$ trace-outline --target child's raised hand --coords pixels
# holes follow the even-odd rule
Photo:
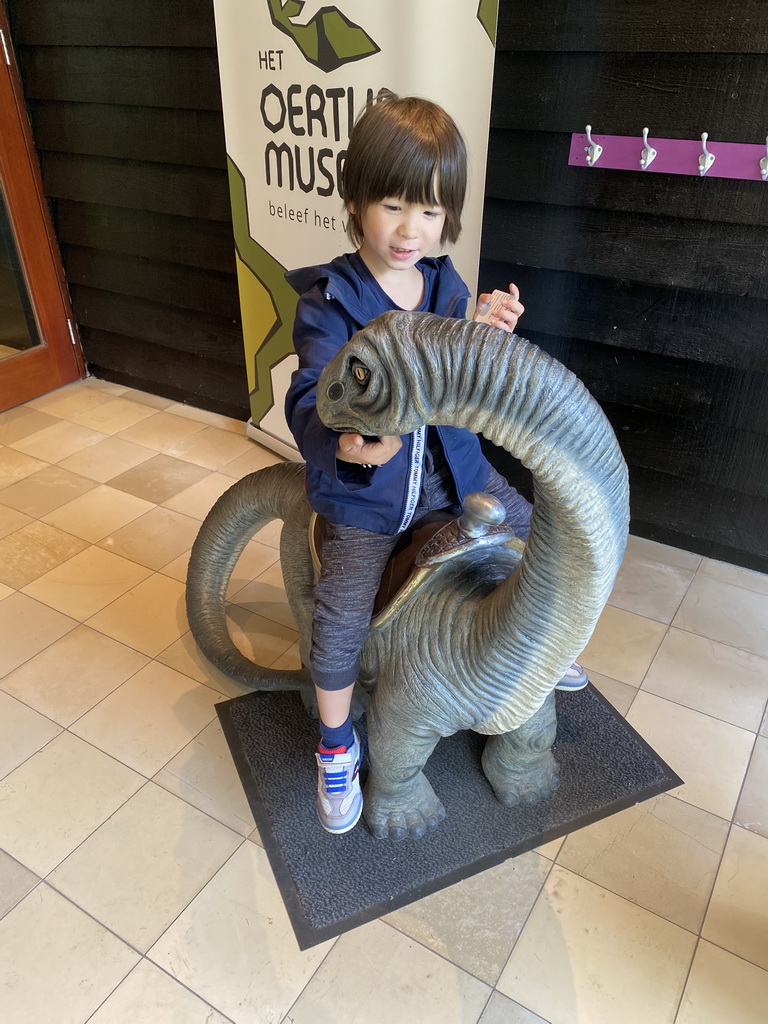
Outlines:
[[[367,466],[382,465],[388,462],[402,447],[402,439],[398,436],[383,436],[375,441],[366,441],[360,434],[352,433],[340,434],[338,443],[336,457],[342,461]]]
[[[519,288],[513,283],[509,284],[509,295],[497,291],[492,294],[484,293],[479,296],[473,320],[489,323],[506,331],[513,332],[520,317],[524,311],[524,307],[519,300]]]

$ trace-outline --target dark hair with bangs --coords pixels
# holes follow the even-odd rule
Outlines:
[[[461,218],[467,183],[467,155],[464,141],[456,124],[444,109],[428,100],[414,97],[400,97],[383,89],[374,104],[366,109],[353,127],[340,180],[340,190],[348,212],[347,234],[358,248],[363,242],[359,213],[386,197],[403,197],[407,202],[442,206],[446,214],[440,241],[441,245],[455,243],[461,231]]]

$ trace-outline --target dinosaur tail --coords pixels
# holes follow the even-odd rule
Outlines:
[[[232,640],[226,620],[225,595],[234,568],[243,550],[253,534],[274,519],[288,520],[298,504],[304,501],[303,490],[304,466],[292,463],[283,463],[260,470],[243,478],[226,491],[213,506],[202,525],[192,549],[187,576],[186,601],[188,619],[193,636],[207,659],[225,675],[254,690],[302,690],[310,684],[307,671],[269,669],[254,663],[237,649]]]

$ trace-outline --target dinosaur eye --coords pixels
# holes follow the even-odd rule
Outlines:
[[[368,385],[371,375],[371,371],[362,363],[356,360],[351,363],[352,372],[357,382],[364,387]]]

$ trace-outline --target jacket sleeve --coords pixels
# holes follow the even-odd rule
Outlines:
[[[327,299],[318,286],[299,299],[294,326],[294,344],[299,360],[299,366],[292,376],[285,403],[286,421],[306,462],[318,468],[350,489],[356,489],[370,483],[371,473],[362,467],[337,461],[336,454],[340,434],[322,424],[316,408],[316,389],[321,372],[356,330],[357,326],[334,299]]]

